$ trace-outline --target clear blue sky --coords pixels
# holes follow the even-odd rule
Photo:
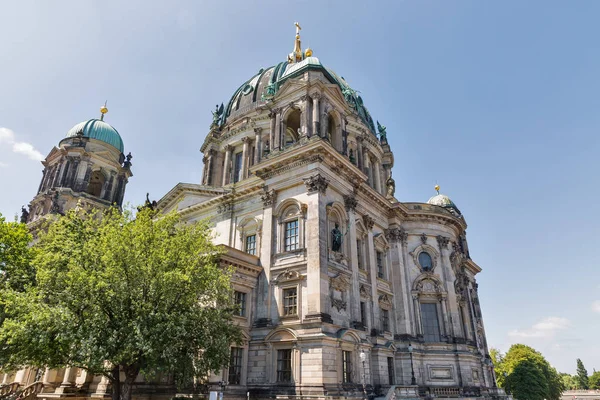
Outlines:
[[[226,102],[237,87],[261,68],[282,61],[293,48],[294,21],[301,22],[303,46],[310,45],[316,56],[359,90],[374,118],[386,125],[395,160],[396,197],[404,201],[427,201],[437,181],[464,213],[469,224],[468,237],[473,258],[485,269],[478,277],[489,344],[505,351],[511,343],[524,342],[541,351],[560,371],[575,372],[575,358],[581,358],[589,371],[600,368],[600,267],[596,250],[600,239],[596,200],[600,199],[598,168],[600,113],[599,1],[525,1],[290,1],[73,1],[45,2],[24,0],[3,3],[0,15],[0,145],[0,212],[11,217],[36,194],[42,170],[36,150],[46,155],[75,123],[99,116],[98,107],[108,98],[108,122],[118,129],[133,157],[133,174],[125,200],[140,204],[148,191],[157,200],[178,182],[200,182],[202,164],[200,151],[216,103]]]

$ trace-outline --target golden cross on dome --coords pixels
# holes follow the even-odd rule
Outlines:
[[[296,35],[299,35],[299,31],[302,29],[297,21],[296,23],[295,21],[296,31]]]
[[[101,116],[100,120],[103,121],[104,116],[108,111],[107,105],[107,101],[105,101],[104,105],[100,108]]]

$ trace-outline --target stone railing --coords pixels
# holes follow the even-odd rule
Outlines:
[[[29,385],[19,392],[16,398],[18,400],[32,400],[36,398],[38,393],[42,392],[44,385],[40,380]]]
[[[18,382],[13,382],[13,383],[2,385],[0,385],[0,400],[2,400],[10,398],[15,394],[16,394],[20,386]]]
[[[418,399],[419,397],[418,390],[418,386],[405,386],[395,385],[390,387],[385,397],[381,397],[377,399],[384,400],[411,399]]]

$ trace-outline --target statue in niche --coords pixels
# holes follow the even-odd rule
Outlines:
[[[337,252],[339,252],[341,248],[342,242],[342,233],[339,228],[339,224],[335,222],[335,226],[334,228],[331,232],[332,236],[332,251]]]
[[[387,196],[390,197],[394,197],[395,193],[395,183],[394,179],[390,176],[386,181],[387,191]]]

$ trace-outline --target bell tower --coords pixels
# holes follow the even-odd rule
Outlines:
[[[114,205],[121,207],[127,183],[132,174],[131,152],[125,157],[123,142],[117,130],[103,120],[108,110],[105,103],[100,110],[101,114],[100,119],[91,119],[75,125],[59,143],[58,147],[54,147],[42,163],[44,167],[43,174],[37,193],[29,205],[29,212],[23,208],[22,221],[35,227],[47,214],[62,214],[78,204],[84,207],[101,209]]]

